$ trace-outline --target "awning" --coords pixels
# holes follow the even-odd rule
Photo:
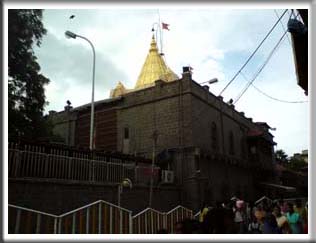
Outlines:
[[[286,186],[277,184],[269,183],[261,182],[263,183],[259,183],[266,186],[275,188],[284,190],[290,192],[295,192],[296,190],[296,188],[294,187]]]
[[[255,137],[262,136],[263,135],[263,131],[261,131],[257,129],[250,129],[247,134],[247,137]]]

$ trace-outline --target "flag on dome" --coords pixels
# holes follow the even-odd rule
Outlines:
[[[162,29],[171,30],[169,28],[169,24],[165,23],[162,22]]]

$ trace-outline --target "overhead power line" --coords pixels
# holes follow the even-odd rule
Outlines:
[[[282,21],[280,21],[281,24],[284,31],[286,30],[286,29]],[[279,14],[278,13],[275,9],[274,11],[276,15],[278,19],[279,18]],[[289,38],[287,34],[286,36],[289,44],[291,45],[290,39]],[[291,15],[290,13],[289,18],[291,18],[292,13]]]
[[[267,58],[261,67],[254,76],[246,85],[242,92],[238,95],[233,104],[236,104],[243,95],[247,90],[249,87],[256,79],[259,75],[270,60],[273,55],[279,46],[281,42],[284,38],[287,33],[287,31],[286,30],[279,40],[272,50],[269,54]]]
[[[288,31],[289,30],[285,30],[284,34],[281,37],[272,50],[269,54],[266,60],[258,71],[254,76],[252,80],[248,82],[242,92],[238,95],[233,104],[235,105],[242,96],[247,90],[249,87],[256,79],[262,71],[266,65],[270,60],[272,56],[278,48],[279,47],[281,43]],[[244,77],[245,79],[245,77],[242,72],[240,72]],[[297,18],[298,15],[297,15],[293,17],[296,18]],[[290,19],[292,15],[291,13],[290,17]]]
[[[243,69],[245,67],[255,54],[274,29],[281,20],[282,18],[288,10],[286,9],[279,18],[273,26],[260,43],[254,51],[242,66],[239,70],[219,94],[219,95],[223,95],[222,94],[231,83],[233,82]]]
[[[267,94],[258,88],[253,84],[251,84],[253,88],[254,88],[259,92],[269,98],[276,101],[286,103],[305,103],[309,101],[289,101],[283,100],[276,98],[273,97]]]

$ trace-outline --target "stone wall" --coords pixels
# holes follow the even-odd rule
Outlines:
[[[9,179],[8,194],[8,202],[11,204],[54,214],[61,214],[88,204],[98,200],[104,200],[117,205],[118,193],[116,184],[100,184],[68,182],[64,182],[51,180],[35,179]],[[121,206],[125,208],[133,211],[133,215],[148,207],[149,193],[149,187],[136,185],[131,189],[125,187],[121,197]],[[182,203],[180,189],[176,187],[168,186],[170,187],[154,187],[153,193],[152,208],[162,211],[168,211]]]
[[[130,132],[129,153],[136,153],[144,156],[151,157],[153,148],[153,133],[156,129],[158,136],[156,150],[156,154],[167,148],[177,148],[181,146],[192,146],[192,140],[191,118],[190,107],[190,95],[184,92],[189,89],[188,83],[174,82],[166,84],[160,80],[156,86],[141,90],[125,95],[122,105],[118,112],[118,151],[123,151],[123,132],[126,127]],[[179,96],[179,86],[183,85],[183,95]],[[180,134],[181,132],[180,127],[183,126],[184,134]]]
[[[51,114],[49,117],[52,123],[53,124],[54,124],[53,128],[53,132],[55,135],[59,135],[63,139],[65,144],[67,145],[74,146],[75,144],[75,132],[77,117],[77,113],[70,110],[66,110],[61,112]]]
[[[206,202],[214,206],[217,201],[227,201],[233,196],[237,196],[249,200],[254,200],[259,193],[255,190],[254,176],[256,176],[250,168],[236,164],[232,164],[222,156],[205,156],[205,152],[201,151],[197,148],[192,147],[184,150],[182,154],[179,150],[174,156],[175,159],[173,164],[176,176],[177,182],[183,186],[183,193],[182,198],[184,203],[194,210],[198,210],[203,202]]]
[[[217,136],[218,150],[212,152],[217,153],[221,153],[229,155],[229,138],[231,131],[233,135],[234,145],[234,152],[233,156],[240,159],[244,159],[241,149],[241,140],[245,143],[246,131],[249,129],[259,128],[252,121],[250,118],[246,118],[243,113],[236,111],[234,107],[222,102],[220,98],[215,96],[207,90],[202,88],[196,83],[192,82],[192,109],[193,133],[194,145],[203,149],[212,151],[212,123],[216,124],[217,132]]]

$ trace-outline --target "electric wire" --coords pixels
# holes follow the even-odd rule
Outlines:
[[[256,79],[264,68],[271,58],[272,56],[276,51],[280,45],[286,34],[287,34],[288,30],[286,30],[274,47],[268,56],[266,60],[259,70],[258,71],[254,76],[252,80],[248,82],[242,92],[238,95],[233,104],[235,105],[242,96],[252,84]],[[295,16],[295,20],[297,18],[298,14]],[[290,18],[292,17],[293,11],[292,12]],[[240,73],[242,73],[241,71]]]
[[[284,26],[282,21],[280,21],[281,25],[283,29],[284,32],[286,29]],[[274,11],[276,15],[278,19],[279,18],[279,14],[278,13],[275,9]],[[288,35],[286,35],[287,39],[289,44],[291,45],[291,43]],[[291,18],[291,14],[290,13],[289,18]]]
[[[288,10],[286,9],[282,14],[280,17],[269,31],[257,47],[254,51],[242,66],[239,70],[234,76],[223,89],[219,94],[219,95],[223,95],[222,94],[227,88],[236,78],[248,63],[252,58],[265,41],[277,25],[281,20],[285,14]]]
[[[251,86],[257,90],[257,91],[271,99],[279,102],[288,103],[305,103],[309,101],[289,101],[276,98],[269,95],[261,90],[252,83]],[[249,80],[242,71],[241,74],[247,82],[248,80],[249,82]]]
[[[235,105],[247,90],[249,87],[256,79],[259,75],[270,60],[273,55],[277,49],[287,33],[287,31],[286,30],[279,40],[272,50],[269,54],[267,58],[261,67],[250,81],[248,82],[243,90],[237,97],[233,104]]]
[[[253,84],[250,85],[257,90],[259,92],[269,98],[276,101],[286,103],[306,103],[309,101],[292,101],[282,100],[271,96],[267,94],[258,88]]]

